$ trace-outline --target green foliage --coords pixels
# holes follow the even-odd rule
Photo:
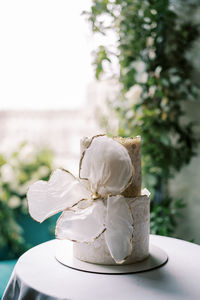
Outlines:
[[[94,32],[100,32],[105,35],[110,31],[115,32],[118,38],[116,45],[106,46],[101,45],[100,50],[96,52],[94,63],[96,67],[96,78],[101,80],[104,69],[102,63],[106,60],[113,64],[113,55],[117,59],[119,67],[119,74],[118,79],[121,84],[121,92],[118,98],[112,105],[116,112],[120,121],[119,134],[124,137],[141,135],[143,142],[142,152],[143,162],[142,160],[144,183],[152,193],[151,212],[151,229],[153,233],[166,235],[174,233],[176,222],[180,210],[184,205],[182,200],[175,200],[169,195],[168,182],[184,165],[189,163],[191,159],[196,153],[196,148],[199,141],[194,133],[194,124],[186,119],[185,103],[196,100],[200,90],[192,80],[193,66],[187,58],[187,54],[193,44],[199,36],[199,25],[192,22],[178,14],[173,5],[174,1],[165,0],[161,1],[151,0],[93,0],[91,11],[86,14]],[[187,7],[187,13],[192,15],[198,4],[193,0],[191,6],[188,1],[176,1],[176,5]],[[112,46],[112,55],[110,50]]]
[[[98,79],[100,76],[104,71],[103,66],[103,62],[106,61],[111,62],[111,60],[109,58],[105,48],[101,45],[98,49],[96,53],[95,54],[95,59],[93,63],[94,66],[95,64],[95,71],[96,69],[95,74],[96,78]]]
[[[18,222],[17,217],[20,214],[28,214],[26,195],[29,185],[38,179],[47,180],[52,170],[53,153],[48,148],[44,148],[37,151],[33,146],[25,142],[20,145],[19,149],[7,157],[1,154],[0,157],[0,226],[0,244],[1,248],[6,247],[10,253],[6,254],[11,258],[19,255],[26,250],[28,246],[23,237],[23,229]]]

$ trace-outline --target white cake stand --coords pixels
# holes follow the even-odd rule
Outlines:
[[[76,259],[73,255],[73,242],[65,240],[57,240],[56,251],[55,258],[62,264],[70,268],[75,269],[81,271],[100,274],[108,274],[112,275],[117,274],[124,274],[137,273],[151,270],[162,266],[168,261],[168,257],[166,253],[160,248],[154,245],[150,244],[150,254],[148,258],[140,262],[128,265],[101,265],[89,263]]]

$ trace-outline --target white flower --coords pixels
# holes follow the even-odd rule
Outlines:
[[[154,42],[154,38],[151,36],[149,36],[146,41],[146,46],[149,47],[153,46]]]
[[[141,73],[145,72],[146,68],[146,65],[143,61],[139,60],[137,61],[135,61],[132,65],[137,72],[137,73],[141,74]]]
[[[157,23],[156,22],[152,22],[154,23],[151,23],[151,28],[153,29],[157,27]]]
[[[8,205],[9,207],[14,209],[15,208],[19,207],[21,203],[21,202],[20,198],[16,196],[12,196],[8,201]]]
[[[136,74],[136,76],[135,77],[138,83],[143,83],[143,84],[147,82],[148,78],[148,73],[146,72],[141,73]]]
[[[154,9],[151,9],[150,11],[152,15],[156,15],[157,13],[158,12]]]
[[[105,136],[95,136],[91,141],[87,148],[84,152],[80,161],[79,180],[67,171],[58,169],[53,173],[48,182],[42,181],[38,181],[31,185],[27,194],[29,212],[34,219],[40,222],[53,215],[61,211],[64,211],[57,222],[56,229],[56,237],[60,239],[67,239],[78,242],[92,242],[101,234],[105,231],[105,239],[111,255],[117,263],[121,263],[131,254],[132,248],[131,242],[133,230],[133,221],[130,209],[124,197],[119,194],[130,184],[133,174],[133,168],[131,160],[127,150],[120,144],[112,139]],[[123,244],[118,244],[119,239],[123,240]],[[116,251],[116,243],[118,249]]]
[[[162,70],[162,67],[161,66],[157,66],[155,70],[155,77],[158,78],[160,77],[160,74]]]
[[[128,101],[129,106],[132,106],[137,103],[141,96],[142,91],[142,87],[140,85],[136,84],[132,86],[125,95]]]
[[[128,110],[125,115],[125,118],[128,119],[132,119],[134,115],[133,110]]]
[[[1,168],[1,170],[0,168],[2,182],[9,183],[14,181],[15,179],[15,174],[13,169],[11,165],[7,164],[4,164]]]
[[[156,56],[156,54],[154,49],[150,49],[149,52],[149,57],[152,61]]]
[[[152,97],[154,96],[156,90],[156,86],[151,86],[149,89],[149,96]]]
[[[133,63],[132,62],[132,66],[136,71],[135,80],[139,83],[146,83],[148,78],[148,73],[146,71],[146,65],[143,61],[139,60],[141,61],[137,61]]]

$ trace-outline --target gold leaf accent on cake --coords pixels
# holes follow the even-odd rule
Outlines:
[[[124,147],[126,148],[128,152],[135,170],[134,176],[131,181],[129,185],[122,193],[124,197],[130,198],[138,196],[142,195],[141,194],[141,184],[142,180],[141,161],[141,138],[142,137],[138,136],[137,137],[131,138],[113,137],[114,140],[118,142]]]

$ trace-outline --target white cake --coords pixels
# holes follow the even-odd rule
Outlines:
[[[59,239],[66,239],[74,242],[73,248],[75,257],[81,260],[91,263],[112,265],[121,264],[129,264],[143,260],[149,256],[149,192],[145,189],[141,192],[141,137],[127,139],[115,137],[111,138],[101,135],[90,138],[84,138],[81,142],[81,156],[79,170],[79,178],[74,177],[70,172],[62,169],[55,170],[51,176],[48,182],[42,181],[38,181],[31,185],[27,194],[30,215],[38,222],[42,222],[49,217],[59,212],[63,211],[57,222],[56,229],[56,237]]]
[[[141,191],[141,137],[132,138],[123,139],[125,138],[113,138],[118,142],[124,146],[128,151],[133,165],[135,170],[132,182],[126,190],[122,194],[125,196],[124,199],[130,206],[133,218],[133,227],[132,248],[132,252],[130,255],[122,264],[129,264],[141,261],[148,257],[149,253],[149,241],[150,203],[149,192],[145,189]],[[88,243],[84,243],[74,242],[73,248],[74,256],[79,259],[87,262],[99,264],[111,265],[115,265],[117,264],[114,260],[110,254],[109,250],[105,241],[104,233],[93,242]],[[80,149],[81,147],[81,155],[87,148],[91,141],[89,138],[84,138],[81,141]]]

